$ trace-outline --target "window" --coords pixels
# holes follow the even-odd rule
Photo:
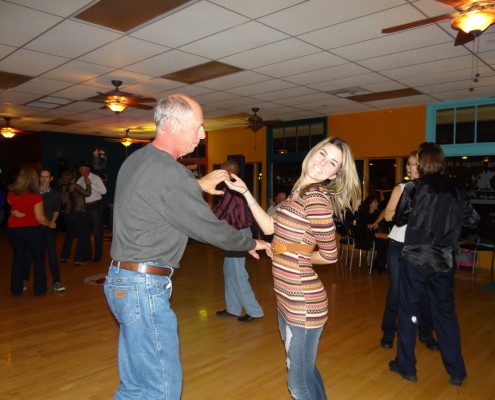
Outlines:
[[[298,121],[297,123],[288,123],[280,127],[272,127],[273,149],[273,154],[280,154],[304,152],[307,153],[311,148],[325,137],[325,120],[320,119],[318,120]]]

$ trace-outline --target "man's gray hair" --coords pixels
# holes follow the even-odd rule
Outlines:
[[[157,132],[162,131],[168,124],[171,120],[176,119],[183,122],[190,118],[193,112],[191,105],[184,96],[177,94],[172,94],[164,98],[160,99],[155,108],[154,115],[154,119]]]

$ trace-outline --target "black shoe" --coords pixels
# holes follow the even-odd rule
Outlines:
[[[236,316],[230,313],[225,309],[224,310],[218,311],[216,313],[217,316],[225,317],[228,316],[236,317]]]
[[[382,348],[388,349],[393,348],[393,344],[394,340],[393,338],[387,338],[383,337],[380,341],[380,344]]]
[[[438,351],[439,349],[439,343],[432,337],[428,338],[420,338],[420,342],[424,343],[428,349],[434,351]]]
[[[462,378],[457,378],[450,376],[449,384],[456,386],[460,386],[462,385],[464,380],[465,380],[466,376]]]
[[[253,317],[248,314],[243,315],[245,316],[241,316],[237,318],[239,321],[244,322],[250,322],[256,319],[260,319],[262,317]]]
[[[394,372],[400,375],[401,375],[401,377],[408,381],[413,382],[417,382],[417,376],[414,374],[404,374],[399,371],[396,360],[393,360],[389,362],[389,367],[390,371]]]

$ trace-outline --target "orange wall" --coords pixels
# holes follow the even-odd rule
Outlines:
[[[406,156],[420,144],[425,141],[426,131],[426,106],[421,106],[396,109],[348,114],[328,117],[328,136],[341,136],[350,146],[355,158],[383,157]]]
[[[355,158],[405,157],[425,140],[426,106],[416,106],[396,109],[347,114],[328,117],[328,136],[340,136],[350,145]],[[223,162],[229,154],[244,154],[246,162],[261,162],[263,175],[266,178],[266,127],[255,133],[245,127],[211,131],[207,132],[208,142],[208,171],[213,171],[213,165]],[[266,200],[266,183],[262,183],[262,191],[261,198]]]

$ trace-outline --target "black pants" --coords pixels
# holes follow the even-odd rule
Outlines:
[[[460,331],[454,303],[454,274],[452,270],[447,272],[437,272],[430,269],[416,267],[406,262],[404,267],[400,274],[399,283],[399,290],[398,333],[397,364],[400,372],[404,374],[416,374],[416,368],[415,347],[417,326],[422,296],[426,294],[429,300],[432,314],[443,363],[449,375],[455,378],[463,378],[467,375],[461,349]]]

